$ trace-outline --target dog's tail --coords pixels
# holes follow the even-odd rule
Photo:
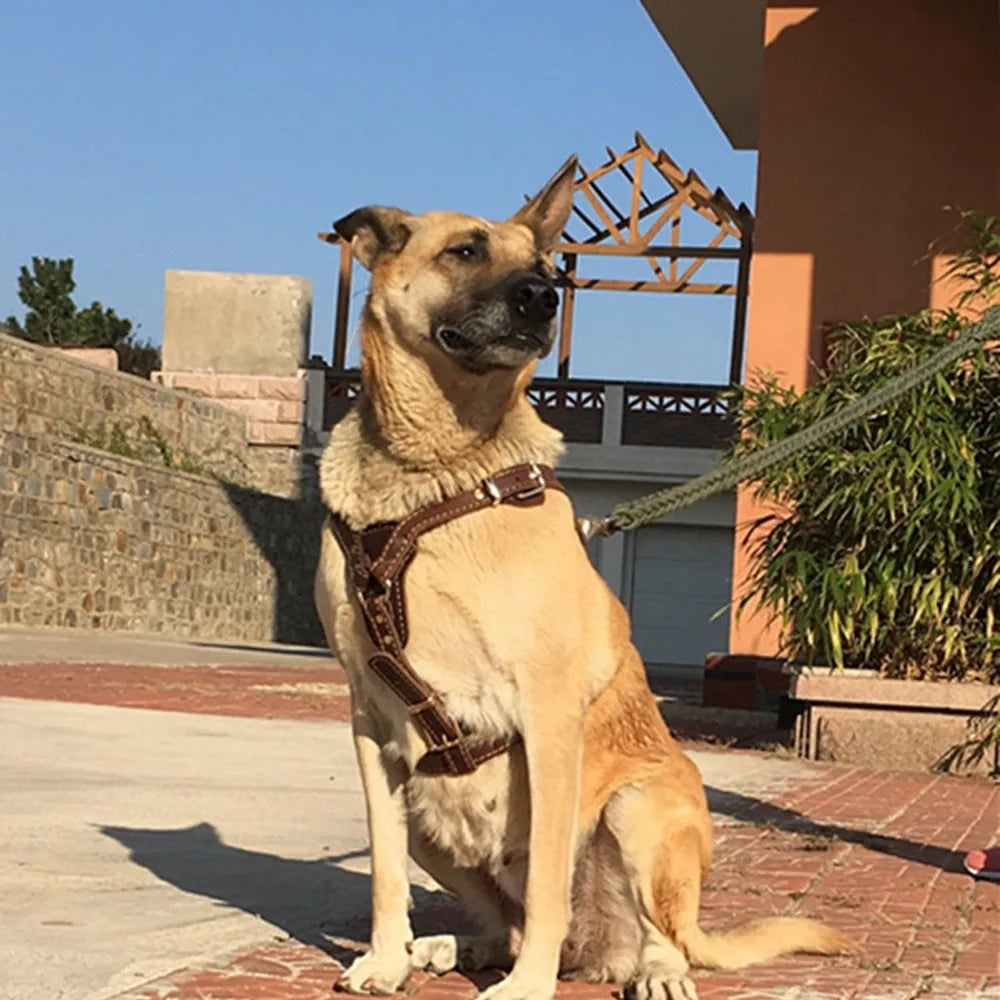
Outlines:
[[[705,968],[728,970],[771,959],[784,954],[799,952],[827,955],[853,953],[857,951],[857,945],[844,934],[817,921],[795,917],[772,917],[751,922],[739,927],[719,932],[705,932],[694,923],[678,935],[679,943],[692,963]]]

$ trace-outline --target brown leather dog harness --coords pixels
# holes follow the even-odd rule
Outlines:
[[[528,463],[514,466],[483,480],[480,486],[449,499],[424,506],[401,521],[376,523],[358,532],[350,528],[338,513],[330,513],[330,527],[344,555],[369,634],[377,651],[369,660],[369,667],[403,702],[430,747],[415,766],[423,774],[460,775],[473,773],[482,763],[505,752],[521,739],[518,735],[491,739],[476,738],[445,711],[436,692],[414,672],[405,654],[408,631],[403,575],[416,553],[419,536],[465,514],[502,504],[525,507],[543,504],[546,489],[563,489],[551,467]]]

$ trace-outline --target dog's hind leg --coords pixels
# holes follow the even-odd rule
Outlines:
[[[626,997],[632,1000],[696,1000],[695,986],[688,976],[689,962],[679,943],[679,931],[690,923],[696,926],[703,870],[707,868],[711,839],[708,816],[672,778],[664,777],[619,790],[605,809],[605,820],[618,842],[639,917],[641,940],[635,976],[626,986]]]
[[[560,975],[566,978],[589,982],[607,982],[622,983],[630,980],[635,971],[640,942],[637,914],[627,875],[622,865],[619,845],[602,819],[578,852],[574,875],[570,929],[561,951]]]
[[[445,854],[417,832],[410,831],[410,856],[445,889],[459,898],[482,924],[484,932],[478,935],[461,935],[443,934],[416,938],[412,945],[411,968],[426,969],[441,974],[452,970],[473,971],[485,968],[508,969],[513,962],[523,920],[521,908],[507,897],[487,873],[479,869],[456,867]]]
[[[693,985],[686,975],[689,961],[703,968],[733,969],[788,953],[843,954],[856,951],[856,945],[842,933],[815,920],[793,916],[775,916],[756,920],[722,931],[704,932],[697,923],[701,885],[709,865],[711,849],[710,820],[700,783],[695,784],[695,766],[685,759],[684,771],[675,770],[617,792],[605,810],[605,817],[622,850],[622,856],[639,909],[642,939],[637,972],[626,993],[635,1000],[689,1000],[695,996]]]

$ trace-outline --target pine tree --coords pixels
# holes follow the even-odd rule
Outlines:
[[[32,342],[53,345],[75,343],[75,319],[77,311],[71,296],[75,288],[72,259],[56,260],[32,257],[32,273],[25,267],[21,267],[18,280],[19,297],[27,309],[23,327],[13,315],[5,323],[12,334]]]
[[[130,320],[118,317],[113,309],[103,307],[100,303],[95,301],[87,308],[79,311],[74,318],[74,329],[75,343],[82,346],[105,347],[117,347],[132,336],[132,324]]]
[[[55,260],[47,257],[32,257],[32,269],[21,267],[18,280],[19,297],[26,308],[23,324],[15,317],[7,317],[6,326],[10,334],[35,343],[56,346],[110,347],[117,351],[120,369],[148,378],[151,371],[160,367],[160,349],[147,341],[139,341],[134,335],[132,322],[96,301],[84,309],[78,310],[72,298],[76,285],[73,276],[73,258]]]

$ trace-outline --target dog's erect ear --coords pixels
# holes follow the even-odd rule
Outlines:
[[[411,232],[406,222],[413,217],[402,209],[380,206],[364,206],[333,223],[334,231],[350,243],[355,256],[364,267],[371,270],[378,256],[385,253],[397,253],[403,249]]]
[[[540,192],[517,212],[510,221],[528,226],[534,233],[536,244],[541,251],[548,252],[559,242],[572,209],[575,177],[578,164],[577,155],[572,155],[560,168]]]

